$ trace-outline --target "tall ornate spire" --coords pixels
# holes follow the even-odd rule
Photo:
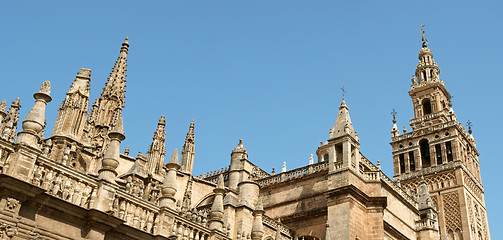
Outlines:
[[[77,75],[69,90],[65,99],[58,110],[58,115],[53,129],[52,136],[64,136],[79,140],[82,135],[86,117],[87,116],[89,100],[90,83],[91,69],[81,68],[81,71],[77,73]]]
[[[166,154],[165,143],[165,138],[166,134],[165,130],[165,126],[166,122],[163,114],[159,120],[158,125],[153,137],[153,141],[148,150],[147,153],[146,171],[150,174],[160,174],[163,167],[164,158]]]
[[[106,138],[106,134],[116,123],[120,115],[125,103],[125,94],[126,72],[128,48],[129,48],[128,38],[126,38],[122,45],[119,56],[114,66],[100,97],[95,100],[89,115],[86,126],[88,140],[93,146],[100,147],[105,146],[109,139]]]
[[[19,110],[21,107],[19,98],[16,98],[16,99],[11,105],[8,111],[5,116],[2,120],[0,127],[0,137],[5,140],[12,142],[14,141],[16,133],[18,121],[19,119]]]
[[[194,125],[194,121],[193,119],[190,125],[189,130],[187,133],[184,145],[182,150],[181,157],[181,170],[185,172],[192,173],[194,160],[195,152],[195,146],[194,141],[195,143]]]
[[[51,85],[49,81],[44,81],[39,91],[33,95],[36,100],[34,105],[26,117],[22,124],[23,131],[18,134],[18,143],[30,146],[39,149],[39,142],[43,136],[44,129],[46,124],[45,114],[45,110],[46,104],[52,100],[50,96],[50,91]]]
[[[339,112],[334,125],[330,132],[330,137],[329,139],[337,138],[345,135],[349,135],[356,139],[357,139],[357,137],[352,124],[349,114],[348,110],[349,110],[348,106],[347,106],[344,98],[343,98],[340,106],[339,107]]]

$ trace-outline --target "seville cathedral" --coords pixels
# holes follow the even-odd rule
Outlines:
[[[14,98],[9,107],[4,99],[0,106],[0,239],[111,239],[250,240],[331,240],[340,239],[363,240],[391,239],[430,240],[485,240],[490,238],[476,143],[470,131],[458,122],[445,83],[439,77],[440,71],[423,35],[422,47],[419,52],[419,62],[411,81],[410,95],[413,105],[414,118],[410,120],[411,132],[401,131],[393,118],[390,143],[394,168],[393,176],[388,177],[381,170],[378,160],[376,165],[361,153],[358,134],[350,119],[349,108],[350,102],[342,99],[335,122],[326,141],[322,142],[308,165],[288,171],[266,172],[249,160],[245,141],[240,140],[230,152],[230,162],[215,162],[220,168],[198,176],[192,175],[193,165],[197,164],[194,121],[190,124],[181,153],[176,150],[167,156],[165,145],[165,116],[160,117],[147,154],[129,155],[129,147],[120,153],[120,143],[126,138],[121,113],[125,105],[126,62],[130,45],[127,38],[122,44],[119,56],[100,96],[89,106],[91,69],[82,68],[77,74],[59,108],[52,133],[46,133],[45,107],[51,102],[51,84],[46,80],[34,95],[35,100]],[[21,102],[31,109],[24,119],[18,119]]]

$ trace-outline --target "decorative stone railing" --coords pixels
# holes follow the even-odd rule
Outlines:
[[[268,177],[261,179],[257,181],[260,186],[263,187],[273,184],[299,178],[315,173],[319,172],[323,170],[328,169],[328,162],[321,162],[314,164],[310,165],[284,172]]]
[[[443,110],[438,112],[437,112],[426,115],[418,118],[410,119],[409,121],[411,125],[416,123],[419,122],[420,122],[435,118],[439,116],[446,116],[448,114],[448,110]]]
[[[287,226],[283,224],[280,222],[276,221],[268,216],[267,215],[263,215],[263,224],[268,226],[276,230],[276,231],[279,230],[282,234],[290,239],[294,237],[294,231]]]
[[[449,127],[458,125],[464,129],[465,128],[456,121],[450,121],[445,123],[435,125],[430,127],[421,129],[401,135],[394,137],[392,137],[392,142],[400,141],[403,140],[411,138],[419,134],[424,134],[444,129]]]
[[[228,171],[228,168],[226,167],[224,168],[223,168],[216,170],[201,174],[194,177],[201,179],[206,179],[212,177],[217,176],[223,173]]]
[[[378,176],[381,181],[385,183],[397,193],[413,206],[417,207],[419,205],[418,204],[415,199],[408,194],[400,187],[393,181],[388,177],[376,166],[365,157],[362,155],[361,159],[361,163],[368,167],[371,171],[370,172],[366,172],[364,173],[364,177],[365,179],[365,174],[370,174],[366,176],[370,178],[374,178],[374,172],[378,172]]]
[[[366,171],[368,172],[363,172],[363,178],[367,181],[380,181],[380,171]]]
[[[134,197],[122,190],[117,190],[115,198],[113,204],[112,209],[114,216],[125,221],[125,224],[149,233],[154,233],[155,227],[157,226],[154,226],[157,221],[159,211],[159,207],[151,203],[140,198]]]
[[[207,228],[205,219],[199,218],[195,216],[192,218],[184,218],[176,216],[173,221],[173,222],[169,228],[168,232],[170,233],[170,236],[177,236],[177,239],[198,240],[205,240],[209,239],[211,231]],[[227,235],[226,229],[223,229],[224,233]]]
[[[211,182],[215,184],[217,184],[218,178],[221,173],[222,175],[223,174],[224,181],[228,181],[229,171],[224,171],[226,172],[221,172],[220,174],[205,178],[203,178],[203,180]]]
[[[424,175],[428,175],[434,173],[442,172],[442,171],[455,168],[460,166],[463,164],[459,161],[452,161],[454,162],[450,162],[443,164],[434,166],[420,169],[415,170],[417,171],[406,173],[400,174],[399,179],[401,181],[407,180],[413,178],[418,178]]]
[[[35,162],[35,166],[32,172],[32,176],[29,178],[31,183],[45,190],[49,194],[69,202],[87,209],[91,207],[96,197],[96,194],[98,183],[95,179],[75,170],[75,169],[65,166],[40,156]]]
[[[415,199],[405,192],[402,188],[398,186],[390,179],[384,174],[383,174],[381,170],[380,178],[381,176],[381,180],[394,190],[397,193],[402,197],[409,203],[413,206],[417,208],[418,206],[418,204]]]

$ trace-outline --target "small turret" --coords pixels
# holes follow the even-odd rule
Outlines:
[[[212,205],[209,217],[209,228],[213,230],[213,229],[222,231],[223,222],[222,219],[224,215],[223,198],[223,196],[225,192],[223,175],[219,175],[216,188],[212,191],[215,193],[215,197]]]
[[[231,155],[231,161],[229,171],[229,188],[233,190],[237,190],[238,184],[240,181],[240,175],[241,175],[240,171],[242,170],[242,160],[246,160],[248,156],[246,148],[244,148],[242,139],[240,137],[239,141],[238,146],[233,149]]]
[[[359,164],[361,156],[359,152],[359,139],[353,127],[346,103],[344,97],[339,107],[339,111],[334,126],[330,132],[330,136],[328,141],[329,165],[329,171],[335,171],[335,162],[341,163],[342,167],[337,169],[349,168],[358,173],[359,171]]]
[[[106,181],[111,183],[115,183],[115,178],[117,177],[117,173],[115,170],[119,166],[120,148],[120,143],[125,139],[125,135],[123,129],[123,119],[119,118],[118,122],[112,130],[108,135],[110,139],[108,146],[105,151],[102,162],[102,168],[98,171],[99,175],[98,178]]]
[[[180,167],[178,160],[178,152],[176,148],[175,149],[170,160],[166,165],[167,169],[167,173],[166,173],[164,178],[163,183],[161,190],[160,206],[161,208],[165,207],[170,208],[174,210],[175,208],[176,199],[174,197],[177,191],[178,186],[177,185],[177,171]]]
[[[39,142],[43,136],[42,136],[46,121],[45,116],[45,110],[46,104],[52,100],[50,96],[50,90],[51,86],[49,81],[44,81],[39,91],[33,95],[36,101],[34,105],[23,122],[22,125],[23,131],[18,134],[18,143],[30,146],[37,149],[40,149]]]
[[[192,120],[187,133],[184,145],[182,150],[181,157],[181,170],[183,171],[191,174],[193,169],[194,158],[195,154],[195,141],[194,124],[194,120]]]
[[[263,209],[262,201],[259,199],[253,212],[254,219],[251,236],[253,240],[260,240],[263,238],[264,234],[264,228],[262,218],[263,214],[265,213]]]

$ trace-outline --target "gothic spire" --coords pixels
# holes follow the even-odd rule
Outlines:
[[[69,90],[65,99],[58,110],[58,115],[53,129],[52,136],[59,136],[57,135],[65,136],[76,139],[79,139],[82,135],[86,117],[87,116],[89,100],[90,83],[91,69],[81,68],[81,71],[77,73],[77,75]]]
[[[195,140],[194,127],[194,120],[192,120],[188,131],[186,137],[181,156],[181,170],[185,172],[192,173],[194,160],[195,152],[195,146],[194,144]]]
[[[96,99],[89,114],[87,122],[86,130],[90,132],[87,133],[90,142],[98,147],[104,146],[108,140],[104,137],[109,130],[113,127],[121,114],[125,101],[125,92],[127,57],[129,46],[128,39],[126,38],[122,45],[119,56],[112,70],[100,97]]]
[[[165,145],[165,138],[166,134],[165,130],[165,126],[166,122],[163,114],[159,120],[158,125],[153,137],[153,141],[148,150],[147,153],[146,171],[150,174],[160,174],[162,169],[166,152]]]
[[[0,127],[0,137],[5,140],[12,142],[14,141],[16,133],[18,121],[19,119],[19,111],[21,107],[19,98],[16,98],[16,100],[12,102],[12,103],[8,111],[5,116],[2,120]]]
[[[347,106],[344,98],[343,98],[340,106],[339,107],[339,112],[334,125],[330,132],[330,139],[337,138],[345,135],[349,135],[356,139],[357,139],[357,137],[352,124],[349,114],[348,110],[349,110],[348,106]]]

